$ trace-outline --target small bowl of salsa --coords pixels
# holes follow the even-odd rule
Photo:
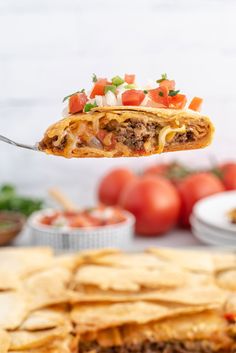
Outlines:
[[[0,246],[10,244],[22,230],[25,223],[25,216],[19,213],[15,212],[5,211],[1,211],[0,214]]]
[[[87,208],[76,211],[68,211],[51,209],[47,209],[42,211],[36,212],[29,218],[28,225],[31,231],[32,237],[32,241],[34,245],[47,245],[52,246],[56,249],[61,250],[74,250],[94,248],[105,247],[127,247],[133,236],[135,218],[128,212],[116,207],[99,206],[92,208]]]

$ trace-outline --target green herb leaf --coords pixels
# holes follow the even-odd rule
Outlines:
[[[161,79],[156,80],[157,83],[161,83],[163,81],[167,79],[167,74],[165,73],[161,75]]]
[[[85,91],[85,89],[81,89],[83,90],[77,91],[63,98],[63,103],[67,100],[72,96],[79,93],[84,93]]]
[[[116,91],[116,86],[114,85],[106,85],[105,88],[105,95],[108,91],[112,91],[114,94]]]
[[[98,106],[97,105],[96,103],[92,104],[93,103],[87,103],[84,107],[84,112],[88,112],[92,109]]]
[[[112,83],[113,85],[118,86],[124,83],[125,82],[120,76],[116,76],[112,78]]]
[[[16,192],[14,186],[10,185],[3,185],[0,189],[0,210],[15,211],[22,213],[27,216],[28,216],[33,212],[42,208],[43,204],[43,202],[42,201],[37,199],[33,199],[26,197],[19,196]]]
[[[170,90],[168,95],[172,97],[177,95],[180,91],[181,90]]]
[[[164,95],[164,93],[160,91],[159,94],[159,96],[163,97]]]
[[[123,87],[126,89],[135,89],[136,87],[136,85],[134,84],[128,84]]]
[[[96,75],[96,74],[93,73],[92,78],[92,80],[94,83],[98,81],[98,79]]]
[[[143,90],[144,94],[148,94],[148,90]]]

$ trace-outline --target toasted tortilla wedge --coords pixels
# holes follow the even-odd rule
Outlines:
[[[168,262],[179,266],[185,269],[190,271],[197,272],[212,273],[214,270],[213,255],[204,251],[186,250],[182,250],[170,248],[151,248],[147,251],[155,255],[160,259],[165,260],[168,264]]]
[[[7,353],[10,346],[10,337],[8,333],[7,332],[0,329],[0,352],[3,353]]]
[[[0,328],[12,330],[20,326],[20,325],[26,317],[29,311],[28,302],[28,297],[25,293],[20,291],[16,292],[9,292],[0,292]]]
[[[216,281],[217,285],[224,289],[232,291],[236,293],[236,268],[234,269],[230,269],[225,271],[219,272],[216,276]]]
[[[133,302],[143,300],[151,302],[176,304],[196,306],[212,303],[219,305],[223,303],[227,296],[227,294],[216,286],[207,286],[203,284],[200,286],[192,286],[173,289],[151,290],[142,290],[138,292],[120,291],[109,290],[105,291],[94,287],[83,287],[71,293],[70,294],[70,303],[85,302],[94,302],[92,303],[101,302],[124,302],[128,301]]]
[[[53,258],[53,252],[51,248],[43,247],[39,247],[35,248],[4,248],[0,249],[0,269],[2,276],[5,271],[7,277],[9,273],[12,273],[11,281],[13,288],[14,286],[12,277],[20,277],[22,278],[35,272],[43,269],[50,265]],[[10,279],[5,279],[6,283],[10,281]],[[1,283],[0,286],[1,289]]]
[[[160,270],[156,269],[154,270],[139,268],[111,268],[103,266],[87,265],[78,270],[74,279],[76,285],[92,285],[103,290],[109,290],[133,292],[139,292],[142,288],[151,289],[171,288],[178,287],[184,284],[187,279],[184,272],[179,270]]]
[[[218,315],[216,311],[212,310],[209,310],[198,313],[194,313],[182,314],[176,317],[172,317],[143,324],[127,324],[121,327],[114,327],[101,330],[88,334],[88,333],[81,336],[81,344],[84,341],[97,341],[100,346],[107,347],[117,346],[127,344],[134,344],[141,343],[152,338],[153,342],[155,340],[160,342],[164,341],[181,340],[187,340],[193,338],[193,326],[194,328],[194,338],[197,340],[206,340],[214,334],[218,333],[223,334],[226,330],[226,323],[223,317]]]
[[[44,309],[36,311],[31,313],[22,324],[20,327],[20,330],[34,331],[52,329],[57,327],[62,326],[67,319],[67,314],[65,311],[53,308],[47,308],[49,309]]]
[[[14,331],[9,333],[11,339],[10,350],[24,350],[37,348],[46,346],[61,338],[63,338],[68,334],[69,330],[67,325],[61,327],[53,329],[37,331],[33,332],[25,331]]]
[[[168,267],[168,263],[164,260],[159,258],[153,254],[147,253],[131,253],[129,254],[125,253],[121,253],[115,252],[117,253],[104,253],[99,256],[93,257],[88,258],[88,263],[92,263],[95,264],[121,268],[134,268],[157,269],[161,269],[161,268],[165,269]],[[172,267],[172,265],[169,266]]]
[[[189,313],[196,313],[215,308],[215,304],[211,304],[200,306],[183,306],[179,305],[169,306],[171,305],[166,306],[154,303],[151,303],[138,301],[134,303],[97,304],[92,305],[75,305],[71,312],[71,319],[77,326],[78,333],[84,333],[88,331],[95,331],[111,327],[120,326],[129,323],[143,324],[152,321],[157,321],[165,318],[174,317],[178,315]]]
[[[71,278],[71,272],[67,268],[59,267],[53,267],[36,273],[31,276],[26,278],[23,283],[24,290],[28,293],[29,299],[29,305],[31,310],[36,310],[47,306],[54,305],[67,302],[68,298],[67,287]]]
[[[205,147],[211,143],[214,130],[213,126],[209,118],[191,110],[162,109],[158,108],[126,106],[118,106],[108,107],[96,107],[88,113],[80,113],[69,116],[49,127],[45,134],[43,139],[39,144],[39,149],[49,154],[61,156],[68,158],[97,157],[124,157],[145,156],[165,152],[196,149]]]

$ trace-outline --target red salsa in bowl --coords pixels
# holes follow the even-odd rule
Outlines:
[[[45,214],[38,218],[38,223],[47,226],[59,228],[90,228],[111,225],[117,224],[126,221],[126,217],[124,213],[121,209],[112,207],[99,206],[95,208],[89,208],[81,210],[75,211],[69,211],[53,210]]]

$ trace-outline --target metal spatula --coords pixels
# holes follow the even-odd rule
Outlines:
[[[38,147],[38,144],[32,145],[30,145],[19,143],[9,139],[10,138],[5,137],[1,135],[0,136],[0,141],[5,142],[5,143],[13,145],[17,147],[23,148],[35,151],[40,151]]]

